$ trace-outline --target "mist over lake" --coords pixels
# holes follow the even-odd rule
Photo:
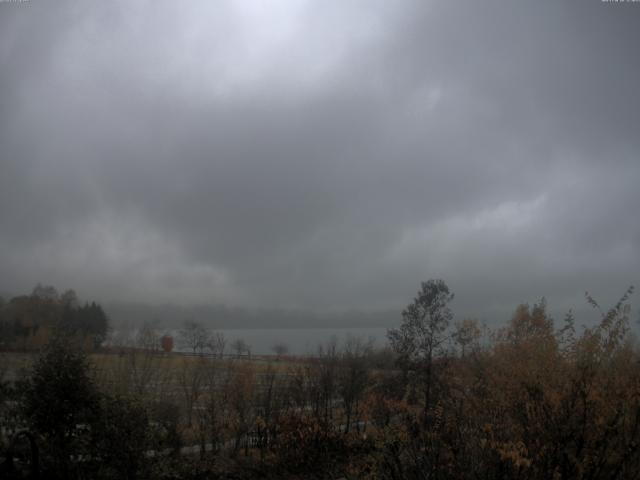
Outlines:
[[[236,340],[243,339],[251,348],[251,353],[255,355],[274,355],[273,346],[279,343],[288,346],[289,354],[296,355],[311,355],[316,354],[320,345],[325,345],[335,337],[340,347],[350,336],[367,341],[371,338],[375,347],[383,347],[386,343],[386,328],[376,327],[366,328],[342,328],[277,329],[223,329],[218,331],[224,335],[230,345]],[[176,351],[188,351],[178,341]],[[174,331],[175,338],[179,338],[179,331]],[[232,353],[232,349],[227,347],[226,353]]]

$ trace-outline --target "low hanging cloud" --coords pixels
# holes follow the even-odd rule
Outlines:
[[[637,219],[640,172],[640,63],[638,55],[640,9],[637,5],[571,1],[518,4],[506,2],[264,2],[44,2],[0,3],[0,292],[21,292],[40,281],[77,289],[82,296],[103,300],[307,309],[316,311],[401,309],[425,278],[444,277],[456,293],[456,312],[488,318],[544,296],[561,310],[577,306],[585,289],[608,302],[638,280],[640,268],[640,223]]]

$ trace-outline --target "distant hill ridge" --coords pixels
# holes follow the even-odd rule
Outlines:
[[[155,305],[136,303],[114,303],[105,305],[105,310],[113,325],[128,325],[133,326],[147,322],[154,322],[164,328],[179,328],[186,319],[196,320],[212,328],[240,329],[248,328],[331,328],[384,327],[391,327],[398,321],[399,311],[384,310],[369,312],[353,310],[349,311],[320,313],[299,309],[254,308],[230,307],[223,305],[208,305],[182,306],[173,304]]]

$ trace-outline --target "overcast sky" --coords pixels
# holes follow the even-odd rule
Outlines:
[[[425,279],[442,277],[456,294],[454,311],[484,317],[545,296],[556,309],[582,306],[585,289],[609,304],[640,276],[640,3],[606,3],[599,0],[497,1],[134,1],[46,1],[0,2],[0,292],[27,292],[38,282],[76,289],[83,299],[183,304],[220,303],[249,307],[304,308],[318,311],[348,309],[402,309]]]

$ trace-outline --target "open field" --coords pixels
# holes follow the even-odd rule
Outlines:
[[[98,374],[102,371],[109,371],[117,368],[122,365],[124,359],[129,358],[133,355],[139,358],[154,359],[150,362],[157,368],[162,370],[167,369],[174,370],[183,364],[207,363],[212,366],[220,365],[228,361],[250,363],[258,367],[286,368],[295,365],[308,362],[310,357],[300,356],[253,355],[250,357],[246,355],[240,356],[229,354],[223,357],[207,354],[193,354],[182,352],[165,353],[157,352],[151,353],[133,349],[123,349],[119,351],[114,350],[110,352],[101,353],[92,352],[88,354],[88,358],[93,366],[95,366]],[[15,352],[0,352],[0,373],[5,381],[14,381],[21,376],[21,372],[26,372],[31,367],[38,356],[38,352]]]

